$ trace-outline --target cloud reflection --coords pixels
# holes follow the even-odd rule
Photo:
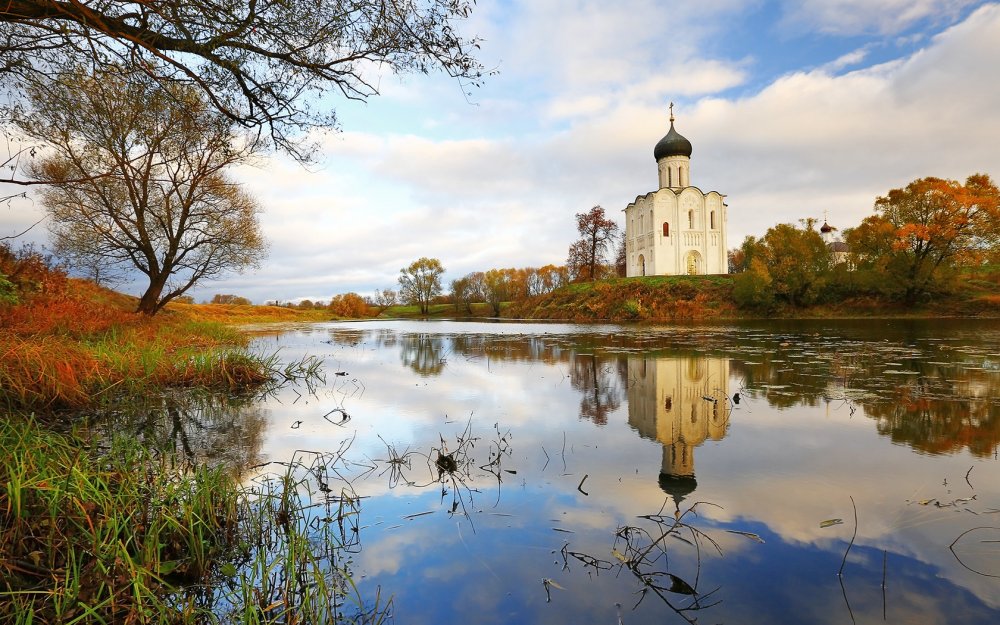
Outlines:
[[[413,468],[423,470],[432,451],[468,428],[475,439],[468,518],[448,513],[451,501],[434,486],[416,489],[373,470],[355,485],[369,521],[358,569],[397,595],[408,621],[453,620],[465,610],[487,610],[487,622],[543,622],[549,619],[540,578],[551,578],[568,590],[552,590],[560,617],[615,619],[615,602],[631,606],[635,587],[618,577],[563,570],[557,551],[569,541],[578,550],[609,560],[616,527],[661,510],[671,513],[703,500],[721,507],[699,507],[698,526],[719,540],[724,556],[703,561],[702,580],[721,587],[725,602],[709,618],[739,621],[750,612],[758,622],[841,622],[848,616],[836,572],[854,528],[850,496],[859,508],[858,536],[845,575],[846,593],[855,615],[881,616],[881,564],[887,552],[890,578],[889,613],[898,621],[921,613],[910,601],[920,595],[926,614],[969,614],[968,623],[988,623],[998,610],[996,581],[965,571],[947,551],[947,544],[1000,501],[1000,486],[989,478],[995,461],[970,442],[969,432],[990,432],[996,412],[989,367],[1000,343],[997,332],[877,328],[873,334],[848,327],[632,328],[378,322],[371,324],[333,324],[314,334],[286,335],[283,344],[289,351],[328,349],[327,357],[363,384],[364,393],[347,396],[328,388],[307,406],[291,397],[270,406],[275,426],[295,414],[315,446],[327,438],[357,436],[352,451],[374,466],[386,459],[386,443],[425,455]],[[911,412],[881,414],[880,408],[920,395],[917,423],[930,437],[892,435],[882,423],[905,423]],[[511,431],[512,456],[504,461],[500,482],[480,468],[489,461],[490,440],[496,427]],[[354,417],[346,430],[319,420],[333,402],[343,405]],[[663,619],[656,609],[645,603],[630,620]],[[763,546],[727,529],[761,534]],[[671,553],[681,567],[693,563],[680,549]],[[823,529],[821,521],[841,517],[845,523]],[[952,414],[935,403],[971,408]],[[953,441],[930,451],[926,441]],[[284,453],[280,446],[267,446],[271,458]]]

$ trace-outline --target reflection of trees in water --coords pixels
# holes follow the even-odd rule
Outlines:
[[[327,342],[334,345],[349,347],[355,347],[369,340],[374,336],[378,337],[382,332],[392,336],[396,336],[394,332],[384,330],[377,334],[369,330],[358,330],[352,329],[348,330],[338,329],[332,329],[329,333],[330,338]]]
[[[877,421],[878,432],[890,436],[894,442],[904,442],[919,450],[930,453],[944,453],[966,448],[975,456],[984,457],[994,454],[1000,443],[1000,410],[988,399],[944,399],[921,396],[908,387],[901,387],[890,401],[875,400],[863,402],[866,413]],[[994,398],[1000,389],[992,388]]]
[[[801,349],[777,349],[768,355],[755,357],[751,363],[734,360],[733,371],[754,396],[765,398],[770,405],[783,408],[799,405],[818,405],[822,402],[849,401],[862,407],[866,415],[876,420],[878,432],[927,453],[945,453],[965,449],[978,456],[994,455],[1000,445],[1000,406],[995,398],[1000,397],[1000,377],[995,372],[962,365],[963,356],[947,350],[929,350],[925,352],[906,347],[853,345],[839,353],[811,353],[808,360],[801,357]]]
[[[879,431],[920,450],[937,453],[967,448],[976,455],[988,455],[1000,448],[1000,408],[993,397],[1000,397],[1000,378],[996,371],[964,367],[970,363],[996,369],[995,347],[981,348],[979,353],[946,342],[926,340],[934,329],[920,325],[893,334],[885,325],[868,322],[855,325],[837,323],[834,328],[805,324],[800,332],[787,331],[691,328],[637,332],[535,335],[453,334],[432,335],[410,334],[389,329],[365,330],[339,329],[331,333],[331,343],[353,347],[367,341],[382,347],[400,347],[402,362],[422,376],[435,375],[443,371],[445,354],[476,360],[567,364],[573,388],[581,392],[581,417],[605,424],[610,413],[620,407],[628,381],[617,382],[614,376],[627,377],[616,353],[643,354],[647,359],[693,357],[687,366],[698,368],[707,352],[731,360],[731,371],[747,398],[761,398],[779,409],[849,400],[878,421]],[[698,371],[687,371],[688,378],[699,378]],[[911,372],[905,375],[892,373],[892,369]]]
[[[552,364],[569,361],[573,352],[572,346],[567,344],[565,336],[540,336],[522,335],[504,336],[475,334],[461,335],[450,336],[451,347],[454,353],[469,359],[484,358],[491,361],[508,362],[537,362]]]
[[[582,393],[580,405],[580,417],[591,420],[597,425],[605,425],[609,414],[620,407],[624,394],[628,373],[627,360],[623,357],[599,357],[593,354],[576,354],[570,362],[569,376],[572,387]]]
[[[399,342],[400,354],[403,365],[409,367],[420,376],[426,377],[440,374],[444,368],[445,362],[446,345],[443,337],[439,335],[417,334],[407,334],[400,337]]]
[[[173,393],[162,397],[152,398],[141,405],[117,410],[115,414],[102,418],[98,427],[106,428],[109,435],[125,433],[134,435],[148,447],[162,453],[176,454],[185,461],[195,464],[223,464],[238,473],[260,462],[260,450],[267,423],[266,412],[257,399],[236,399],[223,395],[189,391]]]

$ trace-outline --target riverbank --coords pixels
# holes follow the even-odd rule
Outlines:
[[[512,318],[582,322],[608,321],[613,322],[660,322],[739,319],[803,318],[970,317],[1000,318],[1000,285],[993,275],[962,281],[962,288],[954,288],[951,293],[943,293],[916,305],[908,305],[871,296],[856,296],[804,307],[780,305],[764,310],[738,307],[733,295],[734,276],[657,276],[633,278],[615,278],[593,282],[569,284],[547,294],[512,303],[505,307],[503,316]]]
[[[143,411],[145,422],[164,412],[182,429],[194,418],[199,436],[208,436],[214,411],[303,379],[308,386],[320,378],[319,361],[308,357],[290,363],[249,348],[249,336],[228,324],[320,320],[322,311],[301,311],[274,307],[173,305],[153,317],[135,314],[135,299],[81,280],[65,280],[52,289],[27,292],[0,309],[0,475],[0,622],[27,625],[33,623],[114,623],[163,624],[213,622],[342,622],[344,614],[381,611],[382,605],[363,606],[346,566],[330,567],[343,547],[336,532],[345,520],[339,512],[318,520],[309,512],[317,503],[298,488],[303,475],[313,475],[317,467],[296,459],[270,470],[247,464],[191,455],[185,440],[162,439],[128,422],[130,411]],[[193,413],[186,416],[180,397],[191,398]],[[241,427],[225,427],[239,436]]]
[[[0,404],[10,411],[48,413],[64,410],[80,410],[135,397],[145,397],[168,389],[198,387],[236,394],[254,389],[290,372],[273,356],[248,350],[250,338],[231,324],[270,321],[316,321],[318,311],[302,311],[273,307],[194,305],[175,304],[154,317],[134,313],[135,299],[85,281],[70,279],[59,292],[38,294],[3,309],[0,330]],[[296,363],[302,367],[313,366],[308,363]]]

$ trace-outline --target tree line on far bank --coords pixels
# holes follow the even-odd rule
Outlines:
[[[958,275],[1000,265],[1000,191],[988,175],[974,174],[963,183],[931,177],[915,180],[904,188],[892,190],[875,200],[875,212],[855,227],[844,230],[836,242],[826,242],[814,219],[802,220],[799,225],[777,224],[760,237],[748,236],[739,247],[729,251],[729,270],[733,275],[733,303],[745,310],[769,311],[781,306],[804,307],[862,297],[911,305],[956,288]],[[576,215],[579,238],[570,246],[566,265],[480,270],[451,281],[447,294],[440,279],[445,270],[438,259],[421,258],[400,271],[398,292],[386,288],[367,299],[353,293],[336,296],[328,306],[339,317],[377,316],[395,304],[415,305],[421,314],[428,314],[431,305],[453,304],[456,314],[474,314],[473,304],[486,307],[477,312],[499,317],[502,305],[546,294],[572,282],[587,282],[624,275],[624,235],[599,205]]]
[[[733,298],[741,308],[768,310],[783,304],[797,307],[842,301],[852,297],[869,297],[911,305],[954,290],[961,282],[955,279],[962,274],[996,266],[1000,259],[1000,190],[988,175],[974,174],[963,183],[932,177],[915,180],[904,188],[892,190],[875,200],[875,213],[865,218],[858,226],[843,231],[841,240],[832,245],[823,240],[814,220],[804,220],[800,226],[779,223],[760,238],[749,236],[729,256],[731,274],[735,272]]]
[[[594,206],[589,212],[575,214],[579,239],[569,247],[567,263],[559,266],[550,264],[541,267],[499,268],[471,272],[450,282],[450,293],[445,294],[442,276],[445,270],[439,259],[422,257],[401,270],[398,278],[399,292],[383,289],[370,298],[363,298],[353,293],[336,296],[330,303],[331,311],[340,316],[351,317],[377,315],[398,303],[416,306],[422,315],[429,314],[431,304],[452,304],[457,313],[474,314],[473,304],[486,304],[488,315],[500,317],[502,304],[522,301],[551,292],[571,282],[590,281],[614,275],[624,275],[624,237],[618,237],[618,225],[613,221],[606,218],[602,207]],[[615,266],[607,264],[607,256],[618,241],[620,262]],[[368,314],[363,314],[360,306],[351,307],[345,306],[345,298],[350,298],[352,302],[363,301],[368,305]]]

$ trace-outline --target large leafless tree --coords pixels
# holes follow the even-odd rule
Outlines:
[[[81,73],[31,85],[26,91],[31,108],[14,119],[26,135],[52,146],[29,167],[29,176],[45,185],[40,195],[49,217],[56,248],[112,266],[137,270],[149,278],[137,310],[151,315],[201,281],[257,264],[267,250],[257,219],[259,204],[228,177],[226,169],[251,159],[257,145],[234,132],[234,122],[216,112],[197,89],[176,83],[161,84],[142,73],[93,76]]]

